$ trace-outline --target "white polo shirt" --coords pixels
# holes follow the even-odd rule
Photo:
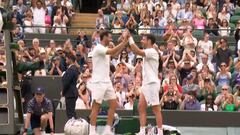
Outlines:
[[[106,53],[108,49],[108,48],[100,44],[98,44],[93,50],[92,64],[93,64],[92,78],[91,81],[94,82],[111,82],[110,77],[110,56],[108,55],[106,55]]]
[[[158,82],[156,83],[160,82],[160,81],[158,77],[158,73],[159,59],[159,55],[157,51],[153,48],[149,48],[144,50],[145,54],[145,57],[143,59],[143,84],[148,84],[154,82]]]

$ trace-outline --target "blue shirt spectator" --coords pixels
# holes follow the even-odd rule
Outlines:
[[[177,15],[177,20],[180,22],[185,19],[187,19],[190,23],[193,17],[193,14],[191,10],[190,9],[190,4],[188,3],[186,3],[185,8],[179,11]]]

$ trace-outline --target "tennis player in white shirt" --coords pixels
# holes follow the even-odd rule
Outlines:
[[[162,116],[160,110],[159,92],[160,90],[160,81],[158,75],[159,60],[159,56],[158,52],[155,48],[155,37],[152,35],[143,35],[141,42],[141,43],[144,48],[143,50],[138,48],[134,41],[132,37],[129,38],[129,43],[134,53],[143,57],[143,80],[141,92],[139,100],[139,104],[138,108],[140,121],[140,132],[136,134],[139,135],[145,135],[146,117],[146,112],[147,106],[151,105],[153,113],[156,117],[156,121],[158,128],[158,134],[156,135],[163,135],[162,124]]]
[[[100,33],[100,44],[99,44],[95,47],[93,51],[92,62],[93,67],[92,76],[91,80],[87,83],[87,87],[91,92],[93,101],[92,108],[90,116],[90,134],[88,135],[98,135],[96,132],[96,124],[97,116],[99,112],[100,106],[103,100],[104,100],[108,101],[109,105],[107,124],[105,129],[103,133],[103,135],[113,135],[115,134],[111,131],[111,127],[113,122],[114,115],[117,105],[116,95],[111,81],[110,78],[110,56],[112,56],[116,54],[120,51],[124,49],[128,42],[128,38],[129,34],[128,31],[124,31],[122,35],[122,42],[117,46],[113,48],[112,49],[108,48],[109,43],[112,39],[111,40],[111,35],[108,31],[104,31]]]

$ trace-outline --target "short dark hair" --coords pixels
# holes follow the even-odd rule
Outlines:
[[[156,41],[156,40],[155,36],[151,34],[148,34],[143,36],[146,36],[147,40],[150,40],[153,45]]]
[[[104,37],[109,35],[110,34],[109,31],[108,31],[104,30],[106,31],[101,31],[100,34],[100,40],[102,41]]]
[[[66,58],[70,59],[73,63],[74,61],[75,63],[76,59],[75,55],[71,54],[67,54],[69,55],[66,55]]]

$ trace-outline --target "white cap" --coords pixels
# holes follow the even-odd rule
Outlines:
[[[143,57],[139,55],[137,55],[136,59],[143,59]]]
[[[57,46],[56,51],[64,50],[60,47],[58,47]]]
[[[39,54],[46,53],[45,49],[43,48],[41,48],[40,52],[41,53]]]

